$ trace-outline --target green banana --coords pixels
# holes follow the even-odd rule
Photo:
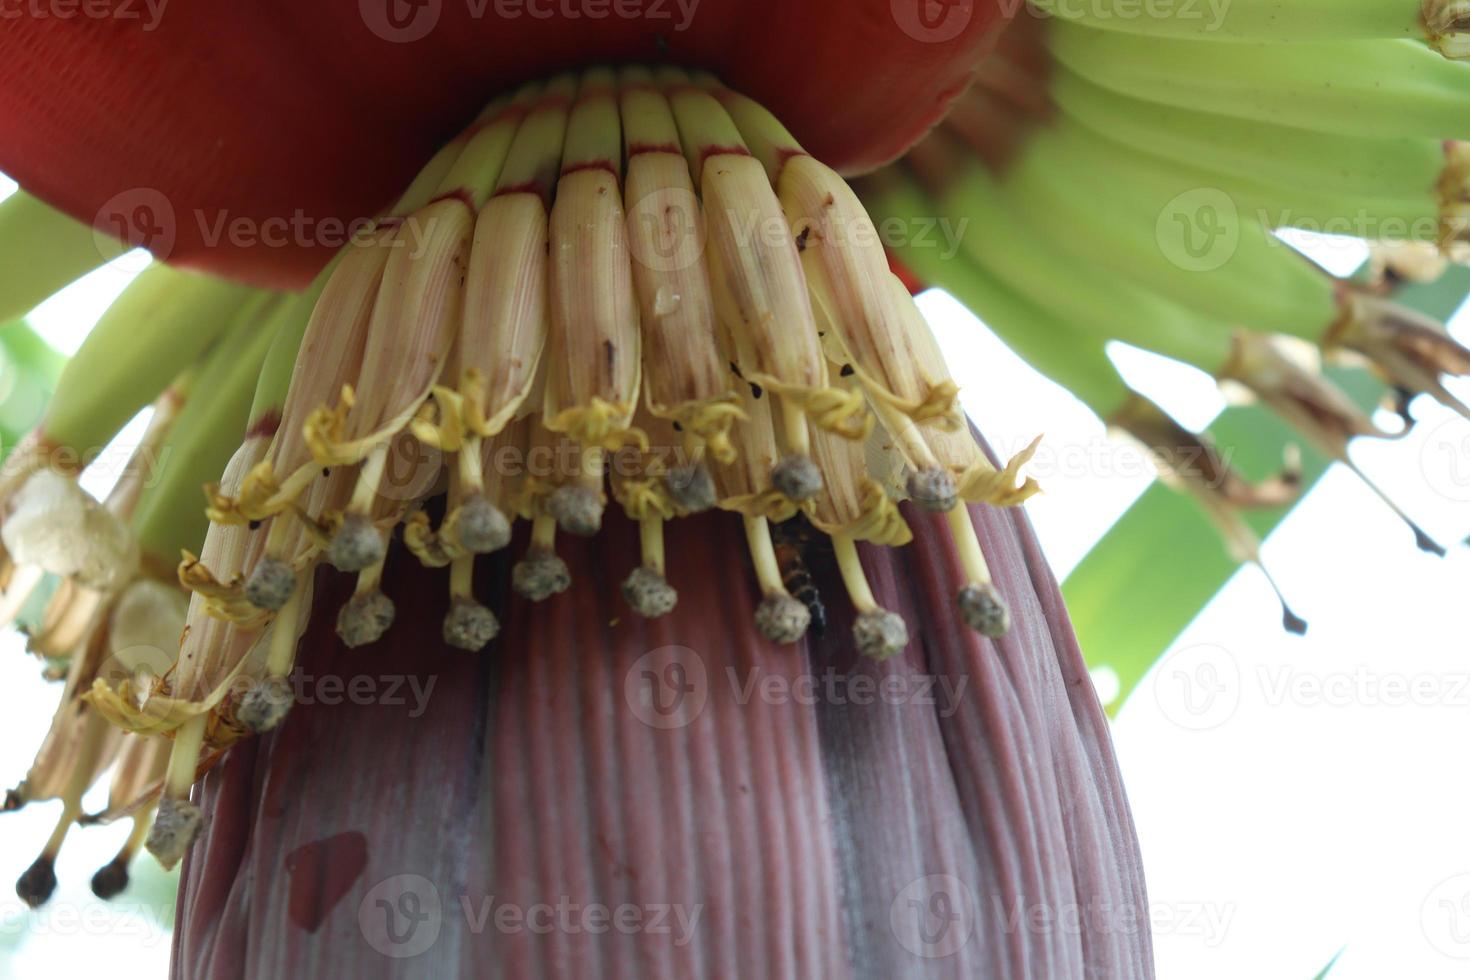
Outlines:
[[[1053,316],[1103,340],[1118,339],[1195,365],[1212,374],[1219,370],[1231,355],[1230,328],[1205,315],[1197,314],[1094,262],[1072,262],[1065,247],[1045,234],[1012,208],[1003,187],[984,165],[957,153],[949,161],[932,159],[944,151],[938,137],[933,137],[910,153],[909,162],[922,173],[940,210],[907,212],[961,215],[987,233],[960,235],[960,245],[971,261],[1005,284],[1007,288]]]
[[[4,242],[4,250],[0,252],[0,323],[6,323],[23,315],[61,288],[103,264],[110,256],[104,255],[92,228],[49,206],[24,191],[17,191],[0,203],[0,242]]]
[[[1212,175],[1215,184],[1261,212],[1268,227],[1305,226],[1315,230],[1332,230],[1351,216],[1356,225],[1338,229],[1364,237],[1435,241],[1440,229],[1440,183],[1446,164],[1443,142],[1437,139],[1373,138],[1329,134],[1147,102],[1104,89],[1061,67],[1051,79],[1050,96],[1067,115],[1109,139]]]
[[[1089,28],[1164,38],[1191,38],[1227,41],[1294,42],[1351,39],[1426,39],[1427,33],[1420,0],[1177,0],[1158,11],[1136,0],[1028,0],[1033,9]]]
[[[157,262],[144,271],[106,311],[63,372],[40,429],[47,445],[68,447],[84,454],[101,448],[142,408],[150,403],[179,374],[210,348],[230,324],[234,313],[250,294],[250,288],[174,270]]]
[[[1296,335],[1315,342],[1339,319],[1336,282],[1275,238],[1249,212],[1249,207],[1210,183],[1210,175],[1151,157],[1093,134],[1074,121],[1062,119],[1037,133],[997,186],[1019,214],[1022,224],[1055,241],[1057,248],[1169,298],[1208,317],[1237,326]],[[1067,277],[1076,273],[1068,264]]]
[[[1062,64],[1098,85],[1143,100],[1312,130],[1378,137],[1470,138],[1470,64],[1445,60],[1427,47],[1412,41],[1350,41],[1277,45],[1165,39],[1095,30],[1058,20],[1047,34],[1050,50]]]
[[[192,395],[182,410],[157,461],[143,461],[157,468],[141,493],[132,523],[143,553],[171,562],[185,547],[197,554],[209,524],[201,504],[201,487],[218,477],[238,445],[267,352],[293,311],[293,300],[263,293],[246,301],[227,333],[203,361],[192,384]]]

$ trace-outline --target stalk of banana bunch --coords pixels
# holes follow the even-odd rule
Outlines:
[[[1036,5],[1054,17],[1017,24],[987,60],[947,121],[893,169],[860,185],[865,201],[883,221],[935,213],[1005,233],[964,235],[953,258],[916,246],[898,247],[896,256],[922,279],[962,296],[1012,347],[1073,391],[1103,418],[1174,462],[1165,475],[1198,499],[1237,559],[1259,563],[1259,544],[1239,516],[1243,509],[1283,507],[1296,493],[1291,466],[1277,479],[1251,488],[1202,442],[1117,380],[1103,347],[1118,340],[1185,362],[1264,403],[1326,456],[1352,469],[1408,525],[1420,549],[1442,556],[1446,551],[1354,464],[1348,449],[1355,438],[1395,438],[1320,372],[1323,358],[1368,367],[1395,392],[1430,395],[1461,414],[1470,414],[1443,379],[1470,373],[1470,353],[1442,325],[1391,303],[1370,285],[1334,279],[1271,234],[1292,227],[1344,232],[1382,241],[1384,261],[1420,280],[1444,269],[1421,258],[1435,250],[1447,260],[1463,259],[1470,176],[1462,115],[1470,105],[1470,69],[1410,40],[1404,25],[1436,24],[1436,44],[1447,55],[1463,47],[1463,16],[1419,21],[1394,5],[1316,11],[1306,3],[1278,22],[1279,4],[1232,4],[1217,31],[1179,17],[1125,18],[1059,2]],[[1283,602],[1288,629],[1306,626]]]

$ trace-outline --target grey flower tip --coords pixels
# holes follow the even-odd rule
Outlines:
[[[821,473],[810,457],[803,455],[789,455],[782,459],[772,471],[771,477],[773,485],[784,497],[797,503],[814,498],[821,492],[823,485]]]
[[[591,488],[578,485],[565,485],[555,490],[548,501],[548,509],[562,531],[575,536],[588,537],[596,535],[601,528],[604,505],[599,494]]]
[[[512,532],[511,524],[503,512],[483,496],[477,495],[466,500],[460,507],[456,525],[456,535],[461,546],[473,554],[487,554],[500,550],[509,544]]]
[[[907,626],[900,616],[882,609],[875,609],[858,616],[853,625],[853,636],[856,647],[861,655],[876,660],[886,660],[903,651],[909,640]]]
[[[806,605],[790,596],[777,593],[766,596],[756,610],[755,623],[760,633],[773,643],[786,644],[797,642],[806,634],[811,623],[811,614]]]
[[[952,475],[947,469],[936,467],[912,473],[907,482],[907,491],[911,499],[924,509],[934,512],[948,512],[958,505],[958,490]]]
[[[529,554],[514,566],[512,574],[512,584],[516,593],[532,601],[542,601],[569,588],[571,584],[571,576],[565,562],[552,553],[534,552]]]
[[[256,564],[245,584],[245,597],[255,608],[273,611],[277,611],[285,606],[296,587],[296,574],[289,564],[276,558],[265,557]]]
[[[165,797],[161,799],[145,844],[146,849],[154,856],[165,869],[171,869],[180,861],[202,829],[203,819],[200,809],[186,800]]]
[[[353,649],[377,642],[392,625],[396,612],[394,604],[390,598],[380,591],[375,591],[354,595],[339,611],[336,627],[337,634],[346,646]]]
[[[993,586],[971,584],[962,588],[956,599],[963,620],[968,627],[988,637],[999,639],[1010,631],[1011,619],[1009,608],[996,592]]]
[[[645,618],[656,618],[669,614],[677,606],[678,596],[676,590],[671,587],[662,575],[646,567],[639,567],[634,570],[623,583],[622,590],[625,600],[637,614]]]
[[[713,478],[707,467],[701,463],[673,467],[665,478],[665,485],[671,497],[681,510],[690,514],[703,512],[713,508],[717,502],[717,493]]]
[[[273,729],[281,723],[289,712],[294,702],[294,694],[288,681],[284,678],[274,677],[258,681],[245,693],[236,709],[236,719],[252,732],[259,734]]]
[[[341,571],[352,573],[365,570],[383,559],[386,554],[387,543],[380,532],[367,517],[360,515],[348,515],[329,545],[327,556],[329,562]]]
[[[471,599],[455,598],[443,624],[443,637],[445,642],[451,646],[471,652],[477,652],[485,647],[500,631],[499,621],[487,607]]]

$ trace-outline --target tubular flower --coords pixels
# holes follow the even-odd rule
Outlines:
[[[0,489],[13,609],[44,575],[62,578],[34,642],[68,668],[53,736],[14,799],[62,798],[62,825],[18,888],[39,903],[67,827],[131,817],[139,828],[93,888],[114,895],[140,839],[167,866],[188,857],[175,969],[182,975],[272,975],[356,963],[374,975],[415,954],[465,974],[660,964],[667,973],[1152,976],[1134,833],[1103,722],[1050,576],[1016,507],[1038,489],[1022,471],[1033,450],[996,462],[957,409],[957,386],[860,199],[838,174],[892,160],[940,118],[968,82],[1000,16],[990,5],[958,4],[937,20],[887,3],[844,4],[811,39],[812,6],[706,0],[686,33],[642,24],[480,17],[439,4],[422,35],[401,10],[334,12],[181,11],[123,57],[116,22],[86,34],[36,18],[5,34],[3,165],[27,190],[0,207],[0,231],[46,245],[46,274],[6,292],[17,313],[112,253],[79,218],[163,258],[124,292],[69,368],[46,420],[11,461]],[[442,917],[423,950],[407,950],[381,909],[499,893],[504,882],[528,908],[564,892],[583,907],[660,906],[685,917],[680,942],[588,942],[581,928],[527,946]],[[176,452],[123,507],[92,503],[76,486],[79,460],[155,397],[154,427]],[[425,698],[405,728],[384,714],[333,711],[310,688],[318,671],[365,671],[381,661]],[[104,102],[84,102],[33,83],[62,48],[90,73]],[[173,84],[198,96],[184,113],[118,125],[121,109]],[[1016,929],[1015,916],[1039,907],[1090,912],[1083,929]],[[80,792],[116,762],[108,808],[82,816]],[[286,216],[318,222],[283,245],[262,240]],[[749,694],[768,675],[792,686],[792,698]],[[409,869],[436,891],[407,893],[389,876]],[[709,705],[669,722],[668,695]],[[273,799],[254,817],[257,765]],[[327,243],[326,222],[352,227],[349,242]],[[261,877],[238,862],[244,852],[268,863]],[[913,697],[870,696],[908,684]]]
[[[1435,321],[1399,306],[1387,295],[1396,281],[1432,279],[1466,255],[1470,67],[1451,58],[1465,53],[1466,9],[1464,3],[1281,3],[1241,0],[1211,23],[1183,15],[1138,17],[1106,0],[1092,5],[1036,4],[1052,17],[1018,20],[980,65],[975,83],[940,127],[899,163],[860,183],[863,199],[880,223],[917,214],[944,214],[1005,232],[964,235],[953,257],[907,243],[894,249],[913,277],[950,289],[1032,364],[1071,390],[1109,423],[1154,450],[1172,482],[1197,500],[1236,558],[1259,563],[1259,543],[1244,514],[1289,503],[1300,484],[1290,457],[1280,477],[1252,486],[1227,466],[1228,456],[1123,385],[1104,349],[1117,340],[1193,365],[1273,411],[1324,457],[1355,469],[1347,451],[1355,438],[1390,438],[1321,366],[1374,377],[1388,405],[1424,393],[1469,416],[1444,380],[1470,374],[1470,352]],[[1296,228],[1342,232],[1377,241],[1377,280],[1338,280],[1280,243],[1272,232]],[[1376,486],[1372,488],[1407,524],[1421,549],[1443,556],[1444,550]],[[1283,603],[1287,628],[1300,632],[1307,625]]]

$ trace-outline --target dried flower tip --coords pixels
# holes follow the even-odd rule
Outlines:
[[[1429,283],[1437,281],[1448,269],[1449,263],[1436,246],[1428,242],[1370,242],[1370,252],[1372,272],[1370,279],[1381,287],[1390,288],[1400,282]]]
[[[860,655],[876,660],[886,660],[903,651],[910,639],[905,621],[898,615],[880,608],[861,613],[853,624],[853,639]]]
[[[502,549],[510,543],[512,531],[510,523],[503,512],[482,495],[474,495],[465,500],[460,507],[455,525],[455,534],[460,545],[471,554],[488,554]]]
[[[395,617],[395,607],[391,599],[381,591],[375,590],[354,595],[339,611],[336,627],[337,634],[347,647],[355,649],[375,642],[381,638],[391,626]]]
[[[381,533],[365,515],[349,514],[344,519],[342,525],[330,543],[327,554],[328,561],[342,572],[359,572],[383,560],[386,553],[386,544]]]
[[[1423,19],[1428,31],[1430,44],[1448,59],[1470,59],[1470,3],[1465,0],[1425,0],[1423,8]]]
[[[276,558],[265,557],[258,562],[245,583],[245,597],[255,608],[276,611],[280,610],[290,598],[296,586],[296,574],[288,563]]]
[[[91,890],[97,898],[108,901],[126,889],[130,881],[127,858],[119,856],[96,872],[91,880]]]
[[[1368,358],[1391,385],[1432,396],[1442,404],[1470,419],[1470,409],[1443,385],[1444,376],[1470,376],[1470,350],[1454,339],[1439,321],[1380,298],[1354,292],[1345,298],[1342,318],[1323,342],[1327,348],[1341,347],[1352,350]]]
[[[51,896],[56,888],[57,882],[52,858],[44,854],[35,860],[17,880],[15,888],[17,896],[31,908],[36,908],[45,903]]]
[[[599,493],[590,487],[576,484],[569,484],[556,488],[548,502],[548,509],[560,529],[569,534],[582,537],[593,537],[600,531],[604,505]]]
[[[236,719],[252,732],[259,734],[274,729],[284,720],[294,703],[293,691],[288,681],[281,677],[270,677],[255,683],[242,698],[236,710]]]
[[[567,590],[571,584],[570,572],[564,561],[554,554],[543,552],[530,552],[514,566],[512,574],[512,586],[518,594],[532,601],[542,601]]]
[[[949,471],[941,467],[935,467],[914,472],[909,477],[906,487],[909,497],[926,510],[937,512],[947,512],[958,506],[958,489],[953,476]]]
[[[146,848],[165,869],[172,869],[182,858],[202,829],[203,819],[200,809],[186,800],[166,796],[161,799],[146,841]]]
[[[999,638],[1008,633],[1011,625],[1010,610],[991,584],[970,584],[960,590],[957,600],[962,619],[968,627],[988,637]]]
[[[773,485],[786,499],[796,502],[809,500],[817,496],[823,488],[822,475],[809,456],[796,454],[784,457],[772,470],[771,479]]]
[[[805,604],[787,594],[775,593],[766,596],[756,610],[755,623],[760,633],[773,643],[786,644],[798,642],[806,633],[811,624],[811,613]]]
[[[716,506],[718,497],[712,474],[702,462],[671,467],[664,481],[670,496],[682,513],[691,514],[703,512]]]
[[[491,610],[473,599],[456,597],[443,623],[443,640],[451,646],[471,652],[477,652],[485,647],[499,633],[500,623]]]
[[[677,604],[678,594],[658,571],[645,567],[639,567],[634,570],[622,584],[622,593],[631,608],[643,618],[656,618],[669,614]]]

